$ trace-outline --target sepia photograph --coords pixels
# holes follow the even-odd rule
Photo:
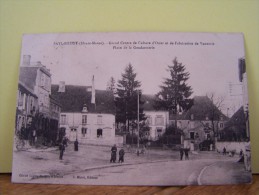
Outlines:
[[[119,32],[99,33],[88,33],[23,34],[19,69],[13,149],[12,183],[70,184],[87,185],[159,186],[206,185],[222,185],[248,183],[252,182],[248,98],[244,38],[242,33],[191,33],[169,32]]]

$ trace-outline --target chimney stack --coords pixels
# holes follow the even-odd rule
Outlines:
[[[59,84],[58,92],[65,92],[65,81],[60,81]]]
[[[29,55],[23,55],[23,61],[22,65],[25,66],[30,66],[31,56]]]

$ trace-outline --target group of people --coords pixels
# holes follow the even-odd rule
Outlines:
[[[116,162],[117,154],[117,147],[115,144],[113,147],[112,145],[111,152],[111,156],[110,163],[114,163]],[[123,148],[122,147],[119,151],[119,161],[117,162],[122,163],[124,162],[124,158],[125,152]]]
[[[60,150],[59,159],[62,160],[63,160],[63,156],[65,151],[65,149],[68,145],[68,140],[67,138],[63,138],[59,146],[59,152]],[[111,152],[111,156],[110,163],[114,163],[116,162],[117,154],[117,147],[115,144],[113,147],[112,145]],[[122,163],[124,162],[124,158],[125,152],[123,148],[122,147],[119,151],[119,161],[117,162]],[[74,143],[74,151],[78,151],[79,147],[78,148],[79,144],[79,143],[77,139],[76,139]]]
[[[59,145],[59,149],[60,153],[59,158],[61,160],[63,160],[63,156],[65,151],[65,149],[68,145],[68,138],[64,137]],[[76,139],[74,143],[74,151],[78,151],[78,147],[79,143],[77,139]]]
[[[185,160],[189,160],[189,148],[180,148],[180,160],[183,160],[183,156],[185,156]]]

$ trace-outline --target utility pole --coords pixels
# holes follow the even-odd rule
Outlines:
[[[139,90],[137,90],[137,129],[138,133],[137,142],[138,151],[139,149]]]

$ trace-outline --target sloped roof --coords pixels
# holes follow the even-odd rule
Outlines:
[[[225,123],[226,128],[233,126],[236,126],[242,129],[246,124],[245,116],[243,106],[241,106],[234,114],[226,124]]]
[[[34,90],[34,86],[36,85],[37,71],[39,67],[22,67],[21,65],[20,69],[19,80],[20,81],[26,86],[32,90]]]
[[[180,120],[191,120],[191,118],[192,114],[194,118],[192,119],[197,120],[206,120],[207,117],[210,117],[211,114],[210,110],[208,110],[209,107],[214,106],[213,108],[215,112],[215,120],[220,120],[220,117],[224,117],[222,119],[224,120],[228,120],[228,116],[227,118],[215,105],[213,105],[211,100],[206,96],[195,96],[194,98],[193,105],[190,109],[180,115],[180,114],[177,115],[177,119]],[[176,117],[176,115],[171,113],[170,112],[169,119],[170,120],[174,120]]]
[[[102,90],[95,90],[95,98],[96,106],[93,104],[91,104],[91,91],[86,90],[90,87],[88,86],[87,86],[65,85],[65,92],[58,92],[59,85],[53,85],[55,84],[51,85],[51,96],[59,102],[60,102],[61,106],[61,112],[82,112],[82,110],[85,103],[87,105],[88,113],[108,113],[115,114],[115,108],[114,97],[112,91]]]

